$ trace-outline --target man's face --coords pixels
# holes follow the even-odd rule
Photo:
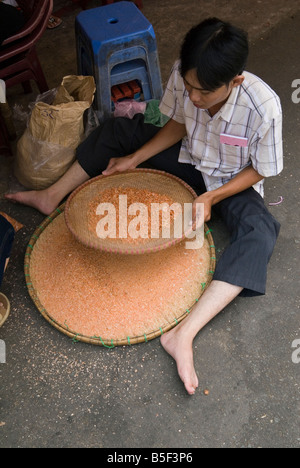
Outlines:
[[[194,106],[200,109],[215,110],[219,110],[227,100],[233,88],[241,83],[236,84],[234,79],[228,86],[224,85],[213,92],[202,88],[198,80],[197,76],[196,69],[192,69],[187,72],[184,78],[184,83],[185,87]]]

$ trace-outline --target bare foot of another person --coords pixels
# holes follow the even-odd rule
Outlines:
[[[197,377],[194,366],[193,352],[192,345],[181,332],[181,328],[180,325],[178,326],[161,337],[161,343],[166,352],[171,355],[177,364],[177,368],[179,376],[183,382],[187,391],[189,395],[194,395],[199,385],[198,377]]]

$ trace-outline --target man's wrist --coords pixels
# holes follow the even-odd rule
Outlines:
[[[136,167],[148,159],[148,155],[143,154],[141,150],[137,150],[136,152],[129,156],[129,157],[132,161],[133,165],[134,163]]]
[[[214,205],[218,203],[218,202],[222,200],[222,198],[219,193],[217,188],[216,190],[208,191],[203,194],[208,202],[212,205]],[[201,194],[200,198],[202,196]]]
[[[209,196],[210,201],[212,206],[217,204],[218,203],[223,200],[224,196],[223,197],[220,189],[216,189],[208,192],[207,192]]]

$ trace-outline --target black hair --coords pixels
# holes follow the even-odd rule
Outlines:
[[[249,52],[249,47],[247,33],[241,29],[222,21],[217,18],[208,18],[190,30],[187,34],[182,45],[180,58],[181,60],[181,66],[180,71],[183,78],[189,70],[196,69],[198,80],[202,88],[213,91],[224,85],[228,85],[233,78],[243,72],[245,68]]]

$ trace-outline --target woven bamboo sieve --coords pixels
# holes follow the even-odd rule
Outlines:
[[[122,346],[138,344],[147,342],[156,338],[167,332],[173,328],[188,316],[192,307],[186,309],[184,313],[180,312],[176,318],[170,323],[161,327],[156,327],[153,331],[149,331],[140,336],[127,336],[125,331],[123,339],[114,339],[114,337],[86,336],[76,331],[69,328],[66,323],[60,323],[51,316],[39,299],[39,292],[34,289],[34,280],[31,269],[31,259],[35,246],[39,239],[43,240],[43,234],[51,223],[59,216],[64,216],[65,205],[62,205],[50,215],[44,221],[36,230],[32,236],[26,250],[25,256],[24,267],[26,282],[29,294],[35,305],[43,317],[54,327],[62,333],[73,339],[74,343],[78,341],[94,345],[103,346],[107,348],[113,348],[117,346]],[[214,272],[216,263],[215,252],[215,248],[212,235],[209,228],[205,225],[205,238],[210,250],[210,265],[206,277],[198,280],[202,282],[202,288],[201,295],[211,282]],[[196,297],[194,302],[196,303],[200,297]],[[176,316],[176,310],[173,315]]]
[[[65,215],[66,225],[75,238],[85,246],[114,253],[133,254],[141,254],[153,252],[172,246],[181,241],[191,233],[192,228],[186,225],[184,217],[182,216],[181,237],[175,237],[173,226],[171,226],[170,233],[170,237],[166,238],[161,237],[155,239],[150,237],[145,243],[139,243],[135,245],[130,245],[121,239],[99,238],[96,233],[89,230],[88,223],[89,223],[88,216],[89,204],[92,199],[97,196],[101,197],[101,192],[109,188],[127,188],[145,189],[159,194],[166,195],[177,203],[181,205],[183,214],[184,210],[184,204],[192,204],[196,194],[190,186],[180,179],[162,171],[147,169],[136,169],[136,170],[115,174],[111,176],[99,176],[90,180],[76,189],[70,196],[67,201],[65,211]]]

